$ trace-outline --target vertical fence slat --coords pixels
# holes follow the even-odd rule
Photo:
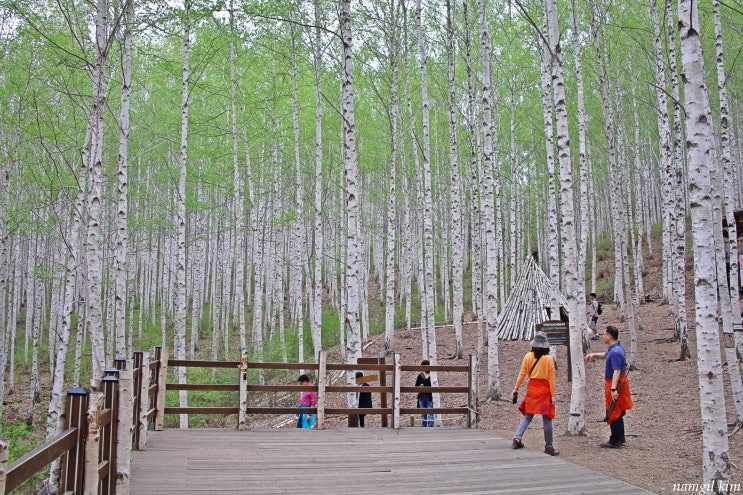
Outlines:
[[[84,445],[84,465],[83,494],[90,495],[98,493],[99,483],[99,476],[98,471],[100,458],[99,457],[99,452],[101,441],[100,418],[104,403],[104,394],[100,392],[93,392],[90,394],[87,415],[88,419],[87,426],[87,436]]]
[[[393,353],[393,409],[392,428],[399,430],[401,426],[400,421],[401,391],[400,392],[401,382],[401,374],[402,376],[401,366],[400,353]]]
[[[102,381],[102,386],[104,393],[104,409],[109,411],[110,420],[108,424],[100,425],[101,432],[100,453],[99,461],[106,464],[106,473],[100,484],[100,495],[107,495],[115,493],[115,478],[116,468],[115,447],[117,439],[118,408],[119,400],[118,401],[119,370],[115,368],[109,368],[105,370],[106,375]]]
[[[241,354],[241,361],[239,367],[239,399],[238,430],[245,430],[247,423],[247,403],[248,367],[247,363],[248,357],[248,352],[246,348],[243,348]]]
[[[60,476],[60,492],[67,492],[80,493],[83,487],[84,469],[84,441],[87,428],[88,391],[82,388],[74,388],[67,392],[64,421],[64,429],[77,428],[76,446],[61,457],[62,465]]]
[[[118,408],[116,430],[115,457],[116,461],[115,466],[114,492],[118,495],[125,495],[129,493],[130,483],[131,458],[133,429],[132,415],[133,405],[133,360],[126,360],[124,369],[120,369],[118,391]]]
[[[473,353],[469,353],[469,358],[468,391],[468,402],[467,425],[468,428],[472,428],[474,422],[474,427],[477,428],[477,408],[478,406],[477,401],[476,386],[477,382],[475,362],[477,356]]]
[[[4,494],[5,492],[7,473],[7,466],[9,454],[9,442],[7,438],[1,438],[0,441],[0,494]]]
[[[133,429],[132,438],[132,449],[138,449],[140,432],[138,425],[140,415],[142,406],[142,393],[143,351],[134,351],[131,364],[132,374],[132,383],[131,387],[132,399],[132,421]]]
[[[168,352],[167,348],[160,348],[160,363],[158,373],[158,382],[156,403],[157,411],[156,409],[155,430],[158,431],[162,431],[164,422],[164,414],[167,372]]]
[[[326,394],[325,389],[327,374],[326,363],[327,365],[327,352],[324,350],[320,350],[318,356],[318,375],[317,382],[318,390],[317,413],[317,429],[321,430],[325,428],[324,424],[325,420],[325,406]]]
[[[149,411],[150,405],[149,387],[151,383],[150,362],[150,354],[144,351],[141,355],[140,368],[140,377],[138,397],[138,413],[136,431],[136,449],[143,451],[147,449],[147,433],[149,421],[147,416]]]

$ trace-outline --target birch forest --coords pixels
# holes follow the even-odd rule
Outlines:
[[[462,359],[462,323],[477,321],[483,351],[477,362],[489,385],[480,399],[500,400],[511,384],[500,384],[498,343],[504,304],[535,261],[565,299],[551,303],[570,314],[570,354],[582,357],[588,336],[584,315],[587,293],[599,292],[622,311],[629,364],[635,361],[641,304],[648,295],[663,299],[674,316],[679,359],[697,359],[703,424],[705,479],[730,479],[720,339],[734,333],[733,364],[743,353],[739,292],[738,270],[739,246],[734,212],[743,208],[743,4],[738,0],[653,0],[618,2],[603,0],[179,0],[0,0],[0,336],[0,402],[14,394],[30,398],[25,422],[41,421],[50,436],[57,430],[65,390],[100,379],[115,358],[163,344],[174,358],[235,360],[246,347],[254,361],[314,362],[317,351],[339,345],[343,361],[355,362],[369,337],[381,335],[387,352],[395,351],[401,333],[421,332],[421,360]],[[585,370],[582,359],[573,357],[569,434],[585,433]],[[642,251],[663,259],[662,294],[644,294]],[[452,324],[458,345],[437,356],[435,326]],[[604,251],[613,261],[613,284],[597,286],[597,256]],[[510,338],[531,339],[533,328],[526,328]],[[694,324],[687,322],[687,301],[694,306]],[[694,270],[693,287],[684,280],[686,270]]]

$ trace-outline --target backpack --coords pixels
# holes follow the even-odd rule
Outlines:
[[[598,303],[597,314],[600,315],[602,314],[602,307],[600,302]]]

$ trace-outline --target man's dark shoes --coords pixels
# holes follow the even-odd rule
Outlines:
[[[605,442],[600,444],[601,447],[604,448],[617,449],[622,447],[623,446],[623,442]]]
[[[517,439],[514,439],[512,445],[512,449],[520,449],[524,447],[524,445],[522,441]]]
[[[559,455],[559,452],[552,447],[547,447],[546,449],[545,447],[544,453],[549,455],[551,456],[555,456]]]

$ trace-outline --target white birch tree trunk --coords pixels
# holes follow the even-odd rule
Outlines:
[[[174,359],[186,359],[186,321],[187,308],[186,287],[186,186],[187,164],[188,134],[188,119],[190,59],[190,18],[191,0],[185,0],[184,5],[184,23],[182,67],[181,118],[180,153],[179,162],[179,178],[177,194],[177,215],[176,219],[177,231],[175,315],[174,322]],[[186,384],[186,367],[178,367],[176,371],[179,384]],[[179,401],[180,407],[187,407],[187,391],[181,390],[179,394]],[[180,428],[188,428],[188,415],[181,414],[180,419]]]
[[[314,59],[315,79],[315,192],[314,201],[313,280],[312,308],[311,315],[311,334],[314,356],[317,357],[321,347],[322,296],[323,237],[322,207],[323,185],[323,146],[322,139],[323,133],[322,78],[322,66],[323,42],[320,24],[321,19],[320,0],[314,0],[315,33]]]
[[[579,166],[580,182],[580,209],[577,217],[578,241],[577,253],[578,259],[578,274],[585,274],[588,235],[590,226],[588,196],[589,169],[587,149],[587,123],[588,115],[586,111],[585,96],[582,63],[581,43],[579,33],[575,0],[571,0],[570,14],[572,29],[572,35],[577,93]],[[586,296],[585,284],[580,284],[579,300],[586,301]],[[589,333],[589,329],[586,324],[583,331],[585,349]],[[595,271],[594,264],[591,271]]]
[[[495,217],[493,177],[494,171],[493,129],[492,120],[493,105],[491,91],[490,52],[489,30],[487,15],[486,0],[478,0],[480,24],[482,59],[481,85],[482,89],[482,101],[483,169],[481,191],[481,198],[483,210],[485,236],[486,282],[486,293],[485,308],[487,331],[488,359],[488,388],[487,399],[492,400],[499,400],[501,395],[498,359],[498,347],[497,324],[498,314],[497,287],[497,249],[495,231]]]
[[[391,7],[394,12],[390,28],[391,32],[388,39],[391,80],[390,89],[390,162],[388,183],[385,258],[385,323],[384,352],[388,355],[393,352],[395,339],[394,331],[395,301],[395,274],[397,241],[396,237],[397,211],[396,207],[398,155],[399,125],[401,121],[401,106],[399,96],[400,83],[399,76],[398,56],[399,44],[398,40],[399,32],[397,9],[393,0]]]
[[[449,128],[449,162],[451,183],[450,188],[452,247],[453,322],[455,337],[455,348],[452,357],[456,359],[463,359],[463,339],[462,334],[463,312],[463,268],[464,248],[460,197],[463,197],[459,169],[457,135],[457,112],[455,86],[455,65],[453,13],[450,0],[447,0],[447,83]]]
[[[725,71],[725,57],[723,47],[723,40],[722,23],[719,0],[713,0],[715,31],[716,62],[720,112],[720,130],[719,143],[720,147],[721,183],[723,194],[723,213],[728,226],[727,233],[727,245],[723,247],[728,251],[728,262],[729,298],[733,302],[730,314],[732,329],[741,327],[741,315],[735,302],[738,298],[740,289],[738,273],[739,269],[738,232],[734,212],[736,203],[734,197],[735,174],[731,151],[729,115],[729,101],[727,89],[728,78]],[[737,335],[736,347],[743,350],[743,335]],[[739,421],[741,420],[740,406],[743,402],[740,398],[736,398],[735,405],[739,408],[737,412]],[[734,363],[728,362],[729,366],[739,366],[738,360]],[[732,332],[736,335],[742,332]]]
[[[687,0],[678,0],[678,22],[682,59],[682,72],[684,84],[688,165],[693,247],[695,266],[695,321],[697,344],[697,362],[702,422],[703,452],[703,481],[708,482],[728,482],[731,476],[722,362],[720,351],[719,328],[717,321],[718,300],[717,296],[718,282],[714,264],[713,216],[711,198],[711,176],[717,164],[710,108],[706,83],[697,3]]]
[[[124,20],[124,57],[122,71],[122,88],[119,130],[118,185],[118,199],[116,223],[117,233],[116,260],[115,315],[116,345],[116,357],[127,358],[126,331],[126,314],[128,263],[128,155],[129,133],[129,111],[131,95],[132,49],[134,14],[134,0],[127,0],[125,4]]]
[[[543,121],[546,137],[547,191],[548,210],[547,231],[547,247],[548,274],[556,288],[560,286],[559,251],[558,210],[555,171],[556,165],[554,135],[554,126],[553,107],[550,66],[550,55],[546,46],[540,52],[540,60],[542,96]],[[556,304],[553,300],[550,305],[554,306]]]
[[[92,358],[92,379],[95,384],[102,378],[105,365],[102,307],[101,298],[101,290],[102,264],[100,252],[101,234],[101,188],[103,168],[102,162],[103,146],[103,129],[106,100],[106,83],[105,68],[109,51],[108,40],[108,0],[96,0],[96,59],[92,68],[93,92],[93,105],[90,121],[92,129],[91,138],[91,149],[88,167],[88,181],[89,185],[87,202],[88,222],[86,249],[87,278],[86,313],[87,327],[91,335]]]
[[[669,70],[671,82],[671,93],[674,110],[673,150],[672,187],[674,191],[675,206],[672,207],[671,226],[671,269],[673,300],[672,304],[676,309],[676,326],[675,331],[680,343],[680,360],[687,360],[690,356],[688,337],[688,329],[686,315],[686,278],[685,274],[686,258],[686,214],[687,210],[686,191],[686,185],[684,179],[684,147],[683,110],[681,106],[679,76],[679,72],[677,68],[676,29],[675,15],[673,15],[672,0],[665,0],[666,24]]]
[[[422,221],[423,229],[423,237],[422,254],[424,278],[424,294],[421,300],[425,299],[426,315],[422,325],[425,329],[428,347],[424,355],[430,360],[432,365],[436,365],[436,342],[434,312],[434,295],[435,289],[434,266],[433,233],[433,217],[430,149],[430,126],[427,72],[427,57],[422,22],[422,15],[421,0],[417,0],[416,7],[416,22],[418,39],[421,85],[422,117],[422,173],[423,215]]]
[[[583,328],[583,300],[579,299],[583,280],[578,271],[578,255],[574,216],[572,167],[570,153],[567,106],[564,83],[563,64],[556,0],[548,0],[546,4],[555,110],[560,183],[561,233],[564,275],[568,312],[571,317],[569,322],[570,352],[572,359],[572,380],[570,412],[567,434],[582,434],[586,432],[585,419],[585,366],[582,358]]]
[[[346,266],[345,285],[347,296],[347,310],[345,319],[346,337],[346,361],[354,364],[361,355],[361,338],[359,318],[359,277],[361,269],[359,231],[360,192],[358,186],[358,163],[356,147],[356,139],[354,105],[352,32],[351,28],[351,0],[341,0],[340,22],[342,41],[342,60],[343,68],[341,76],[342,88],[341,100],[344,125],[344,167],[345,171],[346,225],[347,229],[345,262]],[[347,393],[348,408],[355,408],[358,402],[357,393]],[[354,384],[355,376],[353,371],[348,371],[347,382],[349,386]]]

